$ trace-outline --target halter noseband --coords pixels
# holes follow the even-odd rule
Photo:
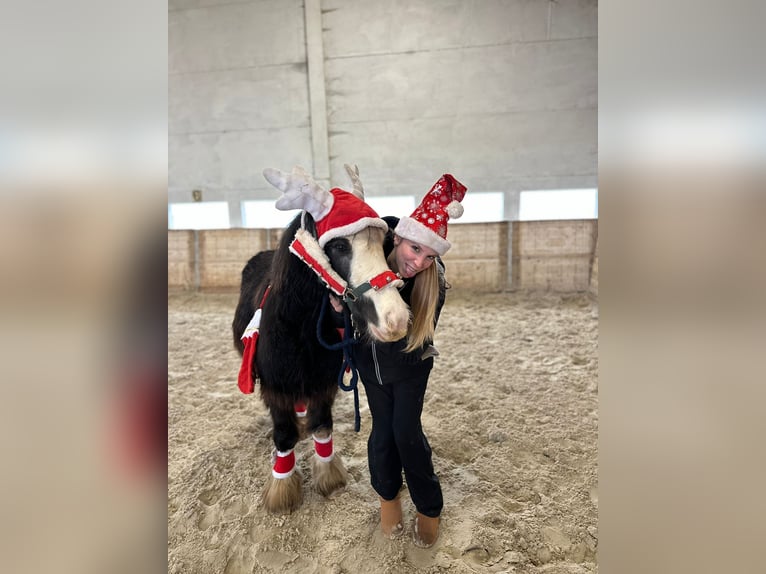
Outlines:
[[[358,299],[365,293],[371,289],[378,291],[396,281],[402,279],[399,275],[389,270],[386,270],[354,288],[347,287],[342,297],[351,309]]]

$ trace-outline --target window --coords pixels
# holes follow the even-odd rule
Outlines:
[[[230,227],[229,211],[227,201],[215,202],[172,203],[168,205],[168,229],[226,229]]]
[[[464,209],[463,215],[458,219],[450,220],[450,224],[486,222],[495,222],[504,220],[504,194],[501,192],[491,192],[471,193],[468,191],[461,203]]]
[[[254,200],[242,202],[242,215],[243,227],[263,229],[270,228],[285,228],[300,211],[299,210],[283,211],[276,209],[274,200]],[[381,217],[389,215],[400,217],[411,214],[415,207],[415,199],[411,196],[390,196],[386,197],[365,197],[366,201]]]
[[[242,223],[243,227],[261,229],[284,228],[291,222],[300,211],[298,209],[287,211],[278,210],[275,206],[275,200],[250,200],[242,202]]]
[[[559,189],[551,190],[521,191],[519,202],[519,221],[540,220],[573,219],[590,219],[598,217],[598,194],[597,189]]]
[[[381,217],[386,216],[390,216],[401,217],[410,215],[416,207],[414,196],[391,196],[369,197],[365,196],[365,200]]]

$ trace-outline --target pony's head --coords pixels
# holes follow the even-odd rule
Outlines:
[[[327,191],[317,184],[309,174],[298,166],[289,174],[271,168],[264,170],[265,178],[285,194],[275,203],[279,210],[301,209],[311,216],[311,225],[302,225],[295,233],[289,249],[315,271],[332,292],[343,298],[351,313],[355,326],[362,336],[384,342],[396,341],[406,336],[410,315],[408,307],[401,298],[397,289],[403,282],[388,269],[382,246],[388,225],[363,201],[363,191],[357,170],[346,167],[354,185],[354,193],[337,188]]]

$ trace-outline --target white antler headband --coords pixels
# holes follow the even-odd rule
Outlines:
[[[353,187],[353,191],[352,193],[360,199],[364,201],[364,190],[361,181],[359,177],[359,170],[357,165],[344,164],[344,167],[351,180]]]
[[[295,166],[290,174],[274,168],[265,168],[263,174],[268,182],[285,194],[276,201],[277,209],[285,211],[296,209],[302,209],[311,214],[315,221],[319,221],[331,211],[334,201],[333,195],[318,184],[309,173],[299,166]]]

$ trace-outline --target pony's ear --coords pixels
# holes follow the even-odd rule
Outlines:
[[[345,169],[350,178],[353,185],[353,195],[364,201],[364,192],[363,187],[361,181],[359,177],[359,170],[357,165],[353,163],[353,166],[348,164],[344,164]]]
[[[285,211],[293,209],[301,209],[309,212],[316,221],[321,220],[331,210],[334,200],[332,194],[319,185],[301,166],[295,166],[290,174],[274,168],[266,168],[263,172],[265,179],[284,194],[276,202],[277,209]]]

